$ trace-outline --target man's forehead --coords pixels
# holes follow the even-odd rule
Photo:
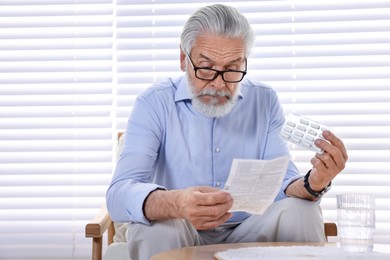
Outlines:
[[[237,44],[229,45],[229,42],[219,42],[207,43],[201,42],[194,46],[191,52],[191,56],[197,59],[202,59],[208,61],[222,60],[230,62],[239,62],[245,60],[245,51],[243,47]]]
[[[236,52],[240,52],[245,51],[245,43],[243,39],[239,38],[233,38],[225,36],[205,34],[197,37],[194,43],[193,48],[209,49],[209,50],[217,52],[222,54],[225,53],[229,53],[233,51]]]

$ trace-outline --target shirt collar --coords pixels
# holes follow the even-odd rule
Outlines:
[[[192,95],[189,87],[186,75],[184,75],[175,80],[174,84],[175,84],[177,89],[175,95],[175,102],[177,102],[185,100],[190,100],[192,99]]]

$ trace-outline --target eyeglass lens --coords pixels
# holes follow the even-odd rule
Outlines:
[[[237,82],[241,80],[243,78],[244,74],[243,72],[231,71],[216,71],[211,69],[199,68],[196,71],[196,76],[201,79],[209,80],[213,80],[219,75],[217,74],[222,74],[223,81],[224,80],[228,82]]]

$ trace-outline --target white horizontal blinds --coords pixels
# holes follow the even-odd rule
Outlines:
[[[252,57],[249,62],[249,76],[267,83],[277,90],[286,113],[293,112],[306,115],[327,125],[344,140],[350,159],[344,172],[334,180],[332,189],[323,199],[322,204],[325,218],[337,221],[335,194],[345,192],[368,192],[376,194],[377,212],[377,231],[375,239],[377,243],[390,243],[390,206],[387,202],[390,196],[390,175],[388,170],[390,166],[390,29],[390,1],[334,1],[319,2],[307,1],[279,1],[279,9],[266,4],[261,3],[247,15],[251,23],[258,23],[254,27],[258,37]],[[303,174],[310,168],[309,162],[313,153],[292,146],[293,157]],[[263,15],[257,15],[258,10]]]
[[[390,103],[390,0],[373,1],[357,0],[315,1],[206,1],[199,2],[159,0],[155,1],[117,0],[118,108],[118,128],[123,129],[135,97],[140,91],[154,82],[166,77],[180,74],[179,65],[179,37],[183,26],[190,13],[199,7],[211,3],[226,3],[236,7],[244,13],[252,24],[257,36],[253,52],[248,61],[249,77],[267,83],[277,91],[286,113],[294,112],[306,115],[327,125],[343,139],[348,149],[350,158],[346,168],[334,181],[332,190],[323,198],[322,205],[326,219],[336,220],[336,208],[335,194],[343,192],[373,192],[377,197],[377,227],[376,242],[390,244],[390,204],[385,202],[390,198]],[[310,162],[313,153],[291,146],[293,158],[303,174],[311,167]]]
[[[118,129],[125,129],[127,120],[136,95],[149,86],[154,82],[158,82],[169,77],[175,77],[181,74],[179,60],[180,33],[185,22],[189,15],[194,11],[196,6],[201,7],[205,4],[200,3],[194,4],[178,1],[174,4],[169,1],[149,1],[117,0],[117,28],[116,37],[117,45],[117,72],[118,82],[117,87],[118,91],[117,126]]]
[[[88,220],[92,219],[104,202],[105,191],[111,177],[112,165],[112,127],[111,110],[112,106],[113,50],[113,7],[111,1],[106,0],[52,1],[10,1],[0,1],[0,258],[42,258],[55,259],[77,257],[91,258],[91,240],[84,237],[84,227]]]

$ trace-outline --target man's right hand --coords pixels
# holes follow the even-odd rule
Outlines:
[[[170,191],[160,190],[156,190],[150,193],[145,202],[144,207],[144,214],[149,221],[157,220],[155,221],[175,218],[188,219],[197,230],[205,230],[215,228],[227,221],[232,215],[232,214],[227,211],[233,206],[233,199],[229,193],[218,189],[206,186],[200,186],[198,187],[192,187],[182,190],[174,190]]]
[[[177,202],[180,214],[184,218],[190,221],[197,230],[206,230],[215,228],[227,221],[232,215],[232,214],[227,211],[233,206],[233,199],[229,193],[215,188],[205,186],[193,187],[182,190]]]

